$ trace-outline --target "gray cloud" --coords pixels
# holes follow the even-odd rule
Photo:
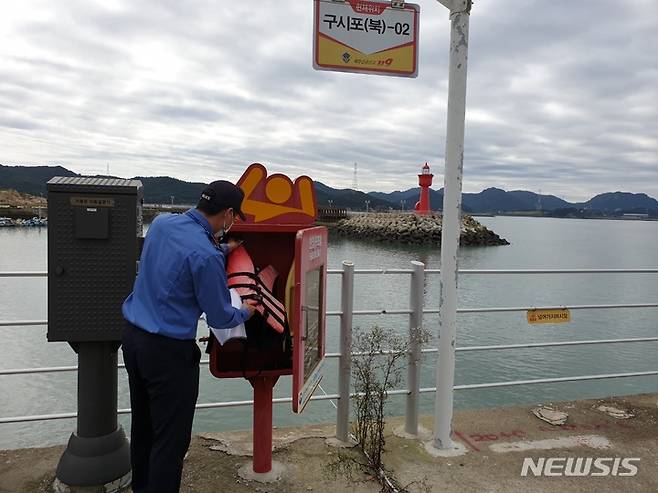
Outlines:
[[[445,138],[449,22],[445,9],[433,1],[422,1],[420,71],[418,79],[399,79],[313,71],[311,66],[312,2],[212,2],[208,0],[91,2],[87,0],[25,1],[0,6],[0,161],[9,164],[59,163],[80,172],[103,173],[108,162],[114,175],[169,175],[196,181],[238,177],[248,163],[259,161],[290,175],[305,173],[334,186],[350,186],[353,162],[358,162],[361,188],[383,190],[403,189],[415,185],[418,167],[427,160],[434,166],[436,188],[441,186]],[[480,0],[472,12],[464,188],[471,192],[488,186],[549,191],[575,201],[603,191],[623,189],[658,196],[658,60],[658,12],[653,0],[587,0],[583,2],[527,0]]]

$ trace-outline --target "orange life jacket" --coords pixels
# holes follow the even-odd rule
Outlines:
[[[288,323],[285,307],[273,294],[273,287],[278,274],[275,268],[271,265],[257,273],[252,260],[244,246],[239,246],[228,255],[227,266],[227,273],[228,287],[236,289],[243,301],[252,300],[256,301],[256,309],[265,319],[268,325],[278,332],[283,333]]]

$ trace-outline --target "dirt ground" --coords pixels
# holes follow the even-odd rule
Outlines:
[[[452,457],[431,457],[423,442],[406,440],[393,436],[388,440],[384,463],[393,470],[400,484],[415,483],[409,487],[409,492],[493,492],[498,493],[529,492],[538,493],[571,492],[658,492],[658,397],[655,393],[619,398],[556,403],[552,408],[568,413],[566,424],[555,426],[540,420],[530,412],[533,406],[458,412],[455,417],[453,438],[463,444],[466,452]],[[540,459],[561,458],[563,466],[567,458],[609,458],[608,464],[614,463],[612,458],[639,458],[637,476],[606,475],[578,477],[521,475],[524,458]],[[597,409],[601,404],[632,412],[634,417],[626,419],[617,419]],[[432,419],[423,416],[420,424],[431,429]]]
[[[390,419],[384,462],[394,477],[412,493],[443,492],[615,492],[623,491],[658,492],[658,394],[644,394],[630,397],[555,403],[551,408],[568,413],[567,423],[558,426],[546,423],[530,413],[532,406],[456,412],[454,424],[454,440],[462,446],[450,456],[436,456],[436,450],[428,446],[431,442],[429,433],[419,439],[401,438],[394,433],[404,423],[402,418]],[[185,464],[182,493],[261,492],[379,492],[379,486],[371,477],[358,471],[350,481],[345,476],[331,477],[328,467],[340,451],[325,444],[325,438],[335,433],[332,424],[290,429],[276,429],[274,436],[274,460],[284,464],[285,472],[279,482],[268,484],[247,481],[238,477],[238,469],[250,461],[251,432],[207,433],[194,438]],[[49,493],[56,465],[64,447],[0,451],[0,493]],[[631,477],[614,474],[596,477],[590,475],[579,477],[521,475],[524,458],[541,459],[557,458],[563,462],[568,458],[608,458],[610,465],[614,459],[636,458],[637,474]],[[619,419],[598,408],[601,404],[632,413],[632,417]],[[420,424],[429,429],[432,423],[432,417],[423,417]],[[626,471],[623,467],[614,473]]]
[[[300,430],[275,430],[273,460],[284,464],[285,470],[281,480],[275,483],[267,484],[244,480],[238,476],[238,469],[251,461],[250,432],[239,432],[203,435],[217,439],[194,437],[185,463],[181,488],[181,493],[218,493],[265,492],[269,493],[298,492],[341,492],[370,493],[380,491],[378,483],[369,476],[358,472],[350,482],[346,478],[332,476],[328,466],[336,457],[338,449],[326,445],[324,436],[332,436],[333,426],[307,427]],[[55,467],[65,447],[55,447],[0,451],[0,493],[51,493]],[[358,458],[356,451],[346,451]]]

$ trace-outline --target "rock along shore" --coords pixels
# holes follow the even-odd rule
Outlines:
[[[381,242],[423,245],[435,245],[441,243],[442,219],[441,215],[430,215],[374,213],[353,216],[331,225],[330,230],[342,236]],[[460,241],[461,246],[482,246],[509,245],[508,241],[487,228],[470,216],[464,215],[462,219],[462,225]]]

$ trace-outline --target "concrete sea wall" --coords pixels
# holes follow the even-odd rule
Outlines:
[[[331,230],[340,235],[360,239],[382,242],[423,245],[434,245],[441,243],[442,218],[440,215],[432,215],[424,216],[413,214],[370,213],[350,217],[330,226]],[[471,217],[464,214],[462,221],[462,226],[460,242],[461,246],[482,246],[509,245],[508,241],[502,238]]]

